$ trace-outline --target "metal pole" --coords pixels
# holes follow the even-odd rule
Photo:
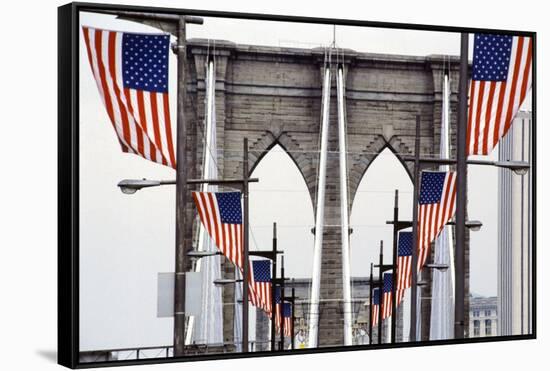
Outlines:
[[[456,221],[455,232],[456,236],[455,281],[455,319],[454,332],[455,338],[459,339],[464,338],[465,318],[465,275],[466,229],[465,225],[466,217],[467,177],[466,133],[467,127],[467,96],[468,74],[468,33],[461,33],[461,46],[458,111],[457,136],[457,188]]]
[[[276,346],[275,316],[276,296],[275,293],[276,289],[277,255],[277,225],[274,221],[273,226],[273,238],[272,242],[273,262],[273,274],[271,286],[271,309],[272,307],[271,314],[271,351],[276,351],[275,344]]]
[[[398,216],[399,212],[398,205],[398,190],[395,190],[394,207],[393,230],[393,272],[392,295],[392,305],[391,328],[391,343],[396,343],[396,329],[397,315],[396,311],[397,301],[397,292],[396,288],[397,284],[397,267],[398,245]]]
[[[295,293],[295,289],[293,284],[291,292],[292,301],[291,314],[291,349],[294,350],[295,348],[295,332],[294,328],[295,322],[295,300],[296,302]]]
[[[281,283],[280,288],[281,286],[280,297],[280,306],[281,304],[280,311],[280,350],[284,350],[284,308],[285,286],[285,281],[284,260],[284,256],[285,255],[281,256]]]
[[[242,324],[243,328],[242,341],[242,352],[248,352],[248,329],[249,307],[248,303],[249,297],[248,282],[249,284],[249,240],[248,236],[249,232],[249,197],[248,180],[249,176],[248,161],[248,139],[244,137],[243,146],[243,202],[244,206],[243,225],[243,287]]]
[[[372,331],[372,324],[373,318],[372,314],[373,310],[373,300],[372,296],[373,292],[373,264],[372,262],[370,268],[369,289],[369,345],[373,344],[372,343],[373,336]]]
[[[410,332],[409,341],[417,341],[417,303],[418,259],[418,210],[417,212],[419,195],[420,167],[420,115],[416,115],[415,149],[414,181],[413,194],[413,208],[412,241],[411,278],[411,305],[410,328]]]
[[[187,132],[185,120],[184,110],[186,98],[186,75],[185,71],[186,61],[186,43],[185,20],[184,16],[180,16],[178,23],[178,36],[175,51],[177,58],[177,133],[176,202],[176,216],[175,220],[176,226],[175,266],[174,299],[174,332],[173,336],[174,352],[175,357],[183,355],[185,350],[186,317],[185,312],[185,274],[188,264],[185,242],[186,216],[187,174],[188,169],[186,152],[187,148],[186,142]]]
[[[381,284],[383,281],[383,242],[381,239],[380,244],[379,267],[379,287],[378,293],[379,299],[378,324],[378,344],[382,344],[382,311],[383,285]]]

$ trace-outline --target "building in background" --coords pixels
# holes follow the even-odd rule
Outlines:
[[[481,337],[494,336],[498,335],[499,321],[498,312],[497,297],[490,297],[472,296],[470,299],[470,316],[469,331],[470,337]]]
[[[369,302],[368,278],[364,277],[352,277],[352,297],[353,345],[368,344],[369,314],[370,313]],[[295,316],[296,318],[295,326],[296,340],[295,344],[297,349],[302,348],[301,344],[307,339],[307,317],[309,313],[311,278],[299,278],[292,281],[295,288],[296,300]],[[270,329],[269,318],[261,311],[257,309],[256,335],[254,345],[254,350],[269,350]],[[403,332],[403,309],[401,305],[397,308],[396,339],[399,342],[404,341]],[[385,343],[389,342],[390,335],[389,328],[390,320],[383,320],[382,333],[382,341]],[[372,341],[376,344],[378,337],[378,326],[373,329],[374,340]],[[321,310],[328,310],[322,305],[326,301],[321,298],[320,305]],[[286,338],[284,343],[287,349],[290,345],[290,339]]]
[[[498,295],[499,335],[518,335],[531,333],[532,313],[531,302],[532,298],[531,283],[532,274],[531,215],[531,180],[532,172],[522,175],[517,175],[506,169],[499,169],[498,265]],[[501,141],[499,145],[499,161],[522,161],[531,162],[530,153],[532,113],[525,111],[519,111],[508,133]]]

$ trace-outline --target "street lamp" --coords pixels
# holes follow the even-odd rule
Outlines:
[[[217,255],[222,255],[222,253],[218,251],[210,252],[212,251],[202,251],[192,250],[194,251],[189,251],[187,254],[188,257],[197,259],[197,260],[204,257],[216,256]]]
[[[396,225],[396,229],[397,231],[412,227],[413,224],[412,221],[396,221],[398,222],[390,221],[386,221],[386,224],[390,224],[391,225],[395,224]],[[468,228],[472,231],[479,231],[483,225],[481,221],[475,220],[469,220],[465,222],[466,228]],[[456,221],[452,220],[448,222],[447,221],[446,225],[450,225],[452,226],[457,224],[454,222]]]
[[[125,179],[120,181],[117,185],[124,194],[133,194],[140,190],[144,188],[148,188],[165,185],[175,185],[177,180],[149,180],[144,178],[142,179]],[[212,185],[227,185],[238,186],[238,183],[242,183],[242,180],[236,179],[189,179],[185,184],[201,184],[206,183]],[[259,182],[258,178],[248,178],[247,181],[250,182]]]
[[[117,185],[124,194],[133,194],[140,190],[144,188],[159,186],[165,184],[175,184],[175,181],[170,181],[148,180],[144,178],[142,179],[125,179],[119,182]]]
[[[425,264],[425,267],[429,269],[435,269],[441,271],[446,271],[449,267],[449,265],[445,264],[439,264],[433,263],[431,264]]]
[[[494,166],[508,169],[512,170],[515,174],[520,175],[526,175],[530,168],[530,163],[522,161],[493,161],[481,160],[469,159],[465,162],[469,165],[477,165]],[[419,162],[424,165],[456,165],[457,161],[456,159],[433,158],[427,157],[420,157]],[[415,161],[415,156],[402,156],[402,160],[406,162],[411,162]]]
[[[465,222],[465,224],[466,228],[470,229],[472,231],[478,231],[480,230],[482,226],[482,222],[475,220],[469,221],[469,220]]]
[[[481,221],[475,220],[467,220],[465,223],[465,227],[471,230],[472,231],[479,231],[483,225]],[[456,223],[454,220],[447,222],[447,225],[456,225]]]
[[[498,167],[507,168],[511,170],[517,175],[526,175],[530,168],[530,167],[529,163],[520,161],[497,161],[493,164]]]
[[[244,281],[241,279],[217,279],[213,281],[214,284],[219,286],[222,285],[229,285],[238,283]]]

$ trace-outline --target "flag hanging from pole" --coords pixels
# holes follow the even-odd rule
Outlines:
[[[383,292],[382,315],[382,319],[386,319],[392,315],[392,299],[393,277],[393,273],[385,273],[383,276]]]
[[[422,269],[428,257],[431,243],[438,235],[446,224],[453,216],[455,211],[456,193],[456,172],[428,171],[423,171],[421,175],[421,180],[418,210],[418,272]]]
[[[283,308],[283,320],[284,318],[283,327],[284,335],[288,337],[292,336],[292,310],[291,303],[284,303]]]
[[[119,32],[82,27],[89,63],[101,97],[123,152],[133,153],[154,162],[176,168],[175,154],[170,117],[168,90],[168,61],[170,37],[166,34],[144,34]]]
[[[275,319],[274,323],[276,328],[276,331],[280,333],[281,325],[282,321],[281,302],[281,287],[276,285],[275,290]]]
[[[275,286],[275,301],[276,305],[275,314],[275,324],[276,330],[280,335],[281,329],[281,322],[282,324],[282,328],[285,336],[291,336],[292,330],[291,326],[292,320],[292,309],[290,303],[284,303],[281,306],[281,290],[280,286]]]
[[[198,211],[200,219],[206,230],[213,240],[220,251],[234,264],[242,270],[243,250],[242,242],[243,236],[241,199],[241,192],[191,192]]]
[[[411,270],[412,262],[412,232],[405,232],[401,231],[398,235],[398,248],[397,271],[397,282],[396,286],[397,304],[398,304],[403,300],[406,289],[411,287],[412,274]]]
[[[372,301],[372,311],[371,309],[372,327],[377,326],[378,322],[379,313],[380,305],[380,301],[379,288],[376,288],[372,290],[372,296],[373,294]]]
[[[200,220],[209,235],[223,255],[225,256],[243,272],[243,247],[242,243],[243,235],[242,217],[241,196],[241,192],[191,192],[198,211]],[[248,280],[249,294],[249,301],[255,306],[259,306],[262,301],[256,290],[252,273],[254,268],[252,262],[249,262]]]
[[[467,155],[488,155],[503,136],[507,133],[518,110],[531,86],[532,72],[532,38],[521,36],[481,34],[474,34],[474,50],[468,119],[467,142]]]
[[[271,260],[255,260],[251,262],[251,267],[253,280],[254,292],[257,294],[252,298],[257,300],[252,300],[253,305],[264,310],[270,317],[271,313],[271,296],[272,291],[271,286],[272,285],[271,278]]]

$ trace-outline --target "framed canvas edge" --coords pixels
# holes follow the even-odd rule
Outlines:
[[[71,368],[83,368],[217,360],[273,356],[384,349],[509,341],[518,340],[531,340],[537,338],[537,316],[536,221],[537,177],[536,166],[537,132],[536,90],[537,32],[529,31],[387,22],[250,13],[110,4],[74,2],[58,7],[58,287],[58,331],[57,336],[59,364]],[[291,352],[271,351],[244,353],[229,353],[135,360],[79,363],[79,253],[78,249],[79,227],[79,135],[78,119],[79,109],[79,41],[79,11],[100,11],[102,10],[128,10],[208,16],[213,17],[313,23],[430,31],[508,34],[528,36],[533,38],[532,110],[531,166],[532,176],[532,258],[532,334],[521,335],[499,336],[483,338],[454,339],[382,344],[327,347],[312,349],[296,349]]]
[[[58,350],[57,355],[59,364],[73,368],[77,366],[78,360],[78,338],[79,334],[78,323],[78,230],[78,124],[78,55],[77,50],[78,40],[75,25],[77,21],[77,8],[71,3],[58,8],[58,294],[58,332],[57,336]]]

